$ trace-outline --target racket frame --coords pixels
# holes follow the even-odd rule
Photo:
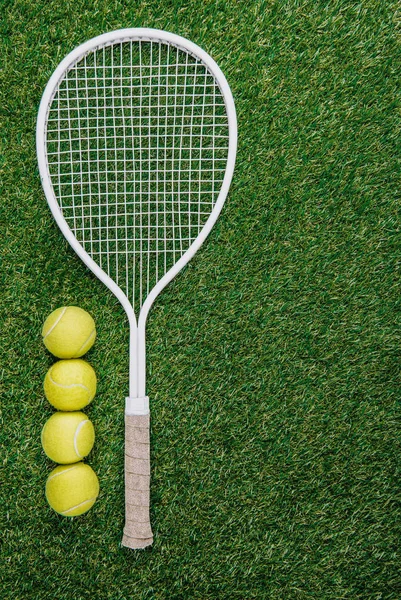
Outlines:
[[[230,185],[234,171],[237,143],[237,120],[233,97],[225,76],[215,61],[201,48],[189,40],[172,33],[150,28],[129,28],[114,31],[98,36],[78,46],[63,59],[52,75],[44,91],[39,108],[36,132],[36,145],[40,177],[47,201],[53,216],[67,241],[85,264],[108,288],[117,298],[125,310],[130,324],[129,377],[129,396],[126,403],[126,414],[147,414],[149,410],[146,394],[146,355],[145,334],[147,317],[154,300],[164,288],[189,261],[200,247],[208,235],[222,210]],[[151,41],[165,43],[187,52],[195,58],[202,61],[214,77],[219,87],[226,106],[229,136],[227,162],[225,174],[218,197],[209,217],[197,237],[183,255],[164,275],[151,290],[142,306],[137,320],[132,304],[126,295],[108,274],[104,272],[84,249],[77,239],[64,218],[56,198],[49,173],[46,144],[46,135],[48,112],[60,82],[69,69],[91,51],[125,41]]]

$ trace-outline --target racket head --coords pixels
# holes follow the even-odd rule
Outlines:
[[[38,163],[42,184],[51,211],[64,236],[83,261],[92,271],[112,291],[122,304],[132,324],[137,324],[134,309],[144,323],[151,305],[158,294],[192,257],[206,238],[220,213],[226,198],[234,170],[237,142],[237,125],[234,101],[226,78],[214,60],[200,47],[180,36],[155,29],[138,28],[118,30],[96,37],[79,46],[63,59],[54,72],[47,85],[41,101],[38,115],[36,137]],[[147,256],[148,286],[137,283],[122,285],[114,271],[101,262],[103,243],[107,243],[107,257],[124,256],[124,243],[126,250],[124,276],[126,283],[131,276],[129,261],[142,261],[141,254]],[[182,185],[180,171],[182,157],[190,161],[195,137],[202,145],[206,131],[211,131],[211,146],[204,146],[204,157],[196,161],[207,166],[198,169],[199,182],[192,180],[193,190],[177,191],[177,185]],[[103,193],[102,188],[111,182],[100,181],[96,168],[110,168],[117,173],[128,153],[131,153],[132,190],[127,190],[126,172],[120,182],[116,176],[112,182],[114,191]],[[186,57],[185,77],[194,76],[192,88],[193,99],[187,102],[184,88],[184,98],[173,106],[169,103],[174,94],[168,86],[176,72],[175,91],[179,90],[183,56]],[[191,216],[191,205],[198,203],[198,213],[205,206],[197,228],[186,221],[185,226],[166,223],[170,217],[188,218],[180,208],[182,196]],[[158,143],[165,137],[161,152],[165,159],[158,157],[154,160],[164,161],[164,169],[155,169],[160,177],[155,188],[151,189],[152,177],[152,145],[146,146],[145,138]],[[216,184],[211,192],[213,197],[209,204],[203,202],[202,176],[210,170],[220,175],[214,182],[210,176],[205,182]],[[138,44],[146,56],[143,70],[137,55],[135,65],[129,65],[123,50],[131,45],[131,59],[133,43]],[[164,128],[156,127],[158,135],[153,137],[151,124],[154,97],[157,103],[166,100],[166,107],[163,113],[155,116],[159,125],[165,119]],[[125,138],[122,146],[107,147],[114,124],[106,123],[106,108],[113,113],[112,120],[117,126],[115,140],[121,132]],[[152,49],[166,56],[166,52],[176,55],[176,63],[167,64],[165,74],[161,69],[157,74],[157,56],[152,57]],[[113,225],[120,217],[119,199],[124,198],[125,237],[120,240],[124,225],[115,227],[115,237],[109,238],[109,232],[114,232]],[[162,259],[167,253],[174,254],[174,260],[164,258],[165,266],[149,283],[150,266]],[[159,208],[159,199],[149,200],[164,187],[164,198],[171,196],[172,208]],[[113,58],[106,64],[91,62],[93,57],[109,54],[116,47],[117,64]],[[91,149],[91,135],[103,117],[102,135]],[[199,85],[214,87],[213,97],[209,93],[197,104]],[[186,120],[191,121],[192,116],[202,122],[199,135],[195,135],[194,119],[185,135]],[[125,115],[123,106],[130,94],[137,99],[137,105],[130,105],[130,115]],[[153,234],[163,229],[163,225],[152,223],[152,212],[165,219],[164,234]],[[171,167],[171,173],[178,159],[178,180],[168,179],[166,165]],[[112,94],[108,95],[107,84],[102,85],[102,77],[111,81],[117,71],[117,83],[112,83]],[[124,69],[131,67],[129,82],[127,95],[124,89]],[[169,128],[173,127],[174,147],[171,154],[167,140]],[[87,68],[96,74],[82,85],[80,68],[87,78]],[[208,116],[208,109],[216,111],[211,126],[201,119]],[[158,78],[164,85],[165,94],[153,94],[153,88],[157,88]],[[139,302],[132,299],[132,289],[142,286]],[[127,208],[127,196],[139,194],[139,199],[132,202],[133,209]],[[149,97],[149,113],[143,117],[136,112],[146,109],[146,90]],[[60,192],[67,188],[70,205],[64,203]],[[130,234],[138,244],[137,249],[128,248]],[[99,240],[85,239],[85,235],[93,235],[93,229],[98,231]],[[179,251],[169,250],[168,244],[180,243]],[[70,88],[72,95],[67,101],[68,108],[63,108],[63,96],[70,95]],[[175,231],[187,233],[184,244]],[[99,155],[105,151],[112,159],[100,160]],[[136,131],[143,147],[135,147]],[[76,144],[85,146],[80,159]],[[97,99],[91,107],[90,88]],[[97,153],[97,161],[92,162],[89,158],[92,152]],[[220,101],[214,105],[209,101],[217,95]],[[133,68],[140,70],[139,85]],[[139,119],[140,130],[134,128],[135,118]],[[114,116],[119,110],[125,123]],[[216,159],[212,154],[218,152],[225,157]],[[200,71],[198,86],[194,69]],[[84,222],[91,221],[85,234]],[[148,168],[140,171],[145,159]],[[139,213],[141,221],[140,226],[135,224]],[[137,191],[140,184],[149,189]],[[82,183],[82,172],[89,177]],[[114,253],[110,248],[113,242],[116,249]],[[145,183],[139,179],[147,174]],[[199,198],[192,201],[191,193]],[[86,151],[88,160],[82,158]],[[158,251],[160,242],[164,249]],[[62,184],[69,177],[71,182]],[[139,230],[141,238],[135,238]],[[140,158],[145,151],[146,159]],[[76,225],[81,219],[82,227]],[[74,109],[79,118],[74,118]],[[167,189],[171,184],[172,194]],[[99,239],[103,234],[108,239]]]

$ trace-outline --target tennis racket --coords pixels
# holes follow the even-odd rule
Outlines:
[[[149,513],[150,478],[149,399],[146,395],[145,328],[148,312],[158,294],[192,257],[208,235],[222,208],[232,179],[237,145],[237,128],[235,108],[231,92],[223,73],[213,59],[195,44],[179,36],[159,30],[138,28],[114,31],[92,39],[73,50],[58,66],[49,81],[42,97],[37,120],[37,154],[42,185],[52,213],[66,239],[88,267],[115,295],[124,307],[130,326],[129,394],[125,404],[125,522],[122,544],[130,548],[144,548],[153,542]]]

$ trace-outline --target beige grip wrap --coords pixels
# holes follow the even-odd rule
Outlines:
[[[153,540],[149,514],[150,494],[150,415],[126,415],[125,421],[125,524],[122,544],[129,548],[143,548],[152,544]]]

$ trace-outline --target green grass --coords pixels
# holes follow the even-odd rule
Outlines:
[[[401,597],[399,541],[401,533],[400,482],[400,129],[401,13],[397,2],[374,0],[363,2],[203,0],[86,1],[3,0],[1,7],[1,228],[1,455],[0,488],[1,524],[0,599],[225,600],[278,599],[396,599]],[[235,97],[239,123],[238,161],[230,195],[219,222],[199,254],[155,303],[148,324],[148,390],[152,404],[152,520],[156,543],[141,553],[120,546],[124,515],[123,478],[123,405],[128,386],[127,356],[128,326],[121,307],[72,252],[54,223],[41,188],[36,164],[34,132],[38,103],[47,80],[62,57],[76,45],[99,33],[130,25],[156,27],[184,35],[208,50],[224,70]],[[83,517],[67,521],[47,508],[43,486],[52,467],[40,448],[40,430],[52,411],[43,395],[42,380],[52,361],[41,341],[41,324],[54,307],[74,303],[88,310],[97,321],[98,339],[88,358],[99,375],[99,392],[88,412],[96,428],[96,446],[88,460],[98,474],[102,492],[93,509]]]

